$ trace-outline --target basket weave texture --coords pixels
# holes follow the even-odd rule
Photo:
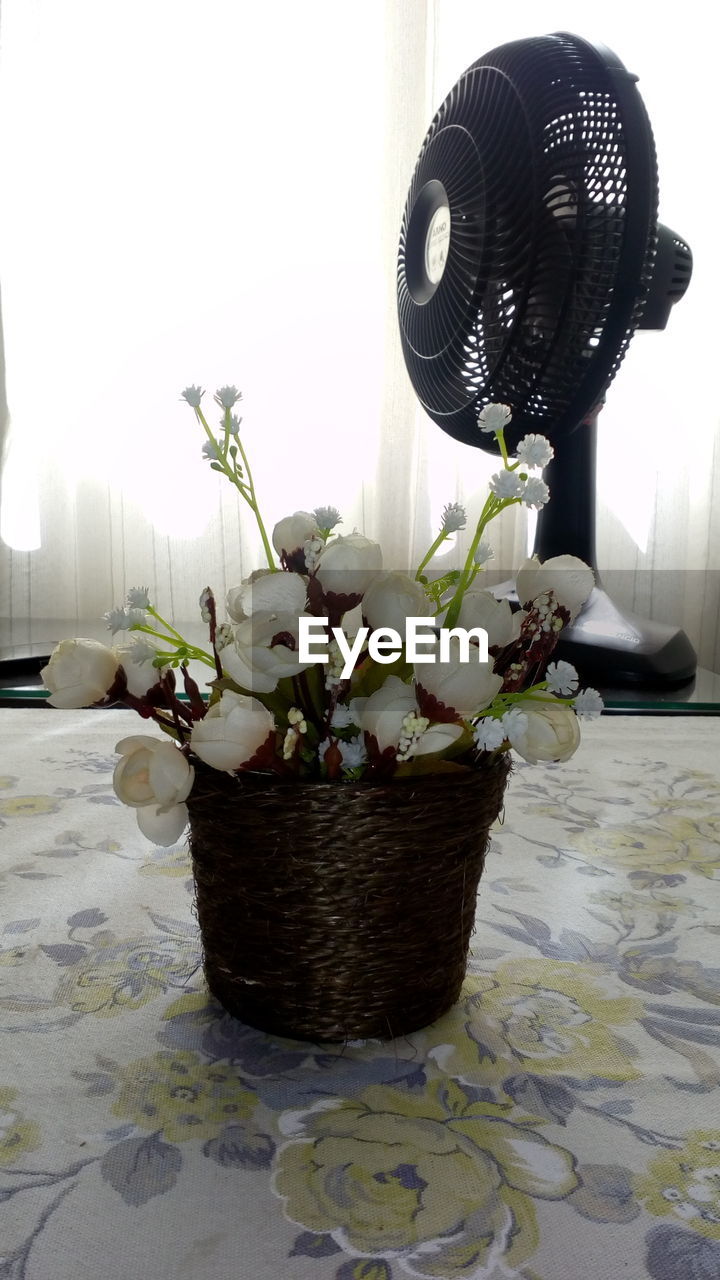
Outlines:
[[[379,785],[364,783],[280,782],[270,774],[223,774],[194,759],[195,783],[188,801],[197,908],[208,986],[226,1010],[248,1024],[281,1036],[316,1041],[396,1037],[430,1024],[455,1003],[463,980],[490,828],[502,806],[510,764],[504,755],[490,769],[430,775]]]

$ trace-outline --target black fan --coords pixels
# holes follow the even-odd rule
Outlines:
[[[652,130],[635,79],[612,52],[566,32],[504,44],[477,61],[462,76],[437,112],[422,146],[406,204],[398,258],[398,309],[404,357],[415,390],[428,415],[456,440],[492,450],[495,442],[477,431],[477,415],[484,405],[498,401],[513,407],[512,425],[506,434],[510,450],[526,432],[544,433],[553,443],[556,457],[545,472],[553,499],[539,514],[534,551],[543,559],[563,552],[578,555],[595,569],[598,585],[577,621],[563,633],[559,654],[580,665],[584,676],[600,683],[673,687],[693,678],[697,658],[684,632],[620,611],[600,585],[595,554],[595,434],[597,414],[636,328],[664,328],[673,303],[685,293],[693,267],[689,246],[657,220],[657,172]]]

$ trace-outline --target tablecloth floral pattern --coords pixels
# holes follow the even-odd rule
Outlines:
[[[0,1280],[119,1280],[194,1276],[209,1280],[400,1280],[404,1277],[548,1280],[715,1280],[720,1272],[720,720],[610,717],[589,728],[577,757],[564,766],[517,766],[482,881],[470,968],[459,1004],[436,1024],[403,1040],[321,1046],[271,1038],[233,1020],[205,993],[186,848],[152,849],[112,793],[113,745],[136,723],[129,712],[60,713],[41,708],[0,714]]]

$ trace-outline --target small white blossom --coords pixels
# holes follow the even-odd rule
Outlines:
[[[341,752],[343,768],[348,769],[356,768],[367,762],[367,753],[362,734],[346,742],[338,739],[337,744]]]
[[[554,450],[547,438],[538,434],[531,433],[525,436],[519,443],[516,450],[516,457],[529,468],[543,468],[554,458]]]
[[[504,429],[511,419],[513,413],[509,405],[493,403],[484,407],[478,416],[478,426],[481,431],[488,434],[494,434]]]
[[[211,589],[208,587],[203,590],[199,598],[199,603],[202,621],[208,625],[211,621],[211,613],[208,605],[212,595]]]
[[[149,588],[144,587],[130,588],[127,594],[127,606],[138,608],[145,610],[150,607]]]
[[[474,560],[477,565],[481,567],[494,558],[494,553],[489,543],[483,538],[479,544],[474,554]]]
[[[128,650],[132,663],[140,665],[147,662],[152,662],[157,656],[157,649],[147,636],[139,636],[132,640],[128,646]]]
[[[219,625],[216,630],[215,649],[219,652],[234,642],[234,632],[232,626],[226,622]]]
[[[333,638],[328,645],[328,662],[325,667],[325,687],[330,690],[342,682],[342,672],[344,668],[346,660],[341,651],[336,641]]]
[[[306,569],[311,573],[314,571],[318,563],[320,553],[326,544],[320,536],[313,536],[305,541],[303,545],[303,552]]]
[[[226,409],[230,409],[242,398],[241,394],[235,386],[226,386],[219,389],[215,394],[215,401],[222,407]]]
[[[556,663],[549,664],[546,673],[546,678],[549,688],[556,694],[563,696],[569,696],[577,690],[578,684],[578,675],[576,669],[568,662],[561,660]]]
[[[542,508],[548,501],[550,494],[548,486],[542,478],[533,476],[526,481],[524,489],[522,493],[522,501],[529,508],[535,507],[537,509]]]
[[[594,688],[588,688],[581,691],[576,697],[573,705],[576,713],[580,718],[593,719],[598,718],[601,714],[604,707],[604,703],[599,693]]]
[[[442,528],[445,533],[453,533],[461,530],[465,528],[467,519],[465,507],[462,504],[456,502],[445,505],[442,515]]]
[[[185,400],[191,407],[198,409],[204,392],[199,386],[190,386],[181,393],[181,398]]]
[[[505,739],[505,731],[500,720],[490,717],[486,717],[479,722],[475,730],[474,737],[475,743],[478,749],[487,751],[494,750],[501,746]]]
[[[338,729],[343,729],[351,725],[356,723],[350,707],[342,703],[338,703],[335,708],[331,720],[331,727]]]
[[[429,726],[429,718],[419,715],[413,710],[403,718],[397,750],[397,760],[401,762],[410,760],[415,753],[420,739]]]
[[[330,531],[343,521],[339,512],[334,506],[319,506],[312,512],[320,529]]]
[[[289,727],[286,733],[283,742],[283,758],[286,762],[292,758],[298,745],[300,736],[295,727]]]
[[[490,489],[499,499],[514,499],[522,496],[524,488],[524,482],[517,473],[508,470],[504,470],[492,476],[490,483]]]
[[[307,724],[302,711],[296,707],[291,707],[288,713],[288,721],[290,726],[294,726],[299,734],[307,734]]]
[[[219,457],[218,449],[214,442],[208,440],[203,443],[202,450],[202,454],[204,458],[210,461],[216,461]]]
[[[229,429],[231,435],[236,436],[239,434],[240,426],[243,420],[234,414],[231,414],[230,418]]]
[[[103,619],[106,623],[109,630],[114,634],[119,631],[127,629],[128,623],[128,612],[125,608],[119,607],[110,610],[103,615]]]
[[[505,735],[513,746],[514,746],[522,739],[528,728],[528,716],[517,707],[513,707],[503,715],[500,722],[503,728]]]

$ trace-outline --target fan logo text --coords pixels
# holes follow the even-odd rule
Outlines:
[[[455,656],[451,651],[451,639],[458,642],[458,657],[461,662],[488,663],[488,632],[482,627],[464,628],[460,627],[436,629],[432,621],[426,617],[407,617],[404,640],[395,628],[388,627],[373,629],[362,625],[351,642],[341,627],[329,627],[327,619],[303,615],[298,618],[298,658],[301,663],[329,663],[327,647],[332,632],[332,638],[345,661],[340,677],[343,681],[349,679],[361,654],[367,649],[372,660],[380,664],[392,664],[405,651],[406,661],[414,663],[450,662]]]

